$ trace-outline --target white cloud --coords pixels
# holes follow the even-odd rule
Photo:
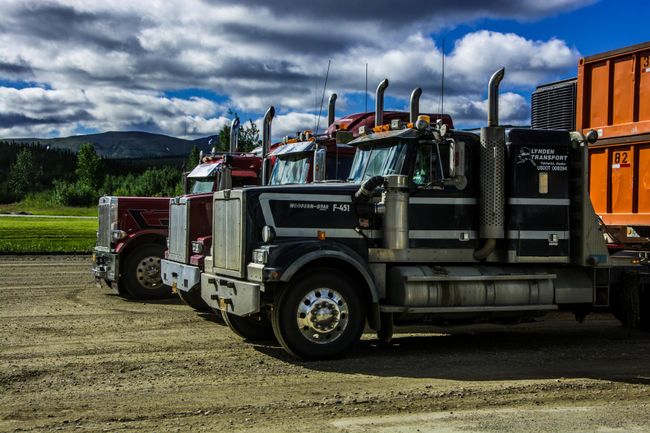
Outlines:
[[[73,0],[65,1],[6,0],[0,4],[3,20],[0,24],[0,79],[29,81],[45,88],[0,89],[0,136],[59,134],[83,129],[141,129],[190,137],[212,133],[227,121],[227,107],[258,117],[272,104],[280,114],[276,120],[274,136],[310,127],[319,106],[327,60],[333,59],[325,98],[333,91],[339,94],[338,112],[343,113],[351,97],[363,92],[365,62],[369,64],[369,86],[371,93],[382,78],[389,77],[391,84],[386,94],[406,106],[410,91],[417,86],[424,88],[423,101],[438,107],[441,69],[441,50],[429,35],[443,27],[487,17],[522,20],[536,19],[579,7],[592,1],[553,0],[542,3],[532,0],[514,3],[504,0],[455,2],[404,0],[396,14],[394,2],[379,0],[374,8],[348,1],[306,3],[293,0],[280,0],[271,4],[254,0],[230,4],[220,0],[154,0],[143,2]],[[579,53],[559,39],[531,40],[509,33],[478,31],[462,36],[447,55],[445,103],[458,124],[477,122],[489,75],[500,65],[507,66],[502,107],[504,118],[523,119],[526,100],[520,94],[575,69]],[[220,105],[203,98],[165,98],[165,92],[190,88],[207,89],[228,99]]]

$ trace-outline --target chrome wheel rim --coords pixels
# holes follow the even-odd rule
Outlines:
[[[149,256],[140,260],[136,269],[136,278],[141,286],[146,289],[157,289],[162,285],[161,270],[161,257]]]
[[[326,288],[319,288],[310,291],[306,295],[302,297],[297,309],[296,319],[298,328],[303,336],[311,342],[319,344],[326,344],[336,340],[341,336],[347,327],[349,318],[349,308],[347,302],[340,293],[335,290]]]

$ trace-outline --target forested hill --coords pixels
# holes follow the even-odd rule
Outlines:
[[[108,132],[97,134],[81,135],[68,137],[47,139],[39,138],[12,138],[0,139],[0,141],[29,144],[37,142],[44,146],[49,146],[53,148],[69,150],[75,153],[79,150],[80,145],[84,143],[92,143],[95,147],[96,152],[102,157],[111,159],[118,158],[141,158],[150,157],[181,156],[186,157],[194,145],[205,152],[209,151],[208,138],[200,138],[196,140],[189,140],[158,134],[135,132]]]

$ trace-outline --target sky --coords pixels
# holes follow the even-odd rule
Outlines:
[[[221,0],[67,0],[0,0],[0,138],[36,137],[45,138],[109,131],[145,131],[192,139],[217,133],[236,113],[261,125],[261,119],[270,104],[277,108],[271,134],[277,138],[300,130],[324,128],[325,117],[318,120],[322,100],[324,117],[329,95],[337,92],[337,116],[374,108],[374,90],[382,78],[389,78],[385,109],[407,109],[409,95],[416,86],[423,89],[420,112],[448,112],[459,129],[485,125],[487,82],[492,73],[501,66],[507,68],[500,95],[500,119],[503,124],[523,125],[530,124],[530,95],[537,85],[576,76],[578,58],[650,40],[647,21],[650,11],[648,0],[430,0],[372,1],[328,0],[240,0],[236,2]],[[444,108],[440,103],[444,44]],[[364,92],[368,64],[368,93]]]

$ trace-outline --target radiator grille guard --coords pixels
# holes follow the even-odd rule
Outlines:
[[[243,198],[239,190],[235,196],[235,191],[226,190],[216,193],[214,197],[213,216],[213,267],[225,274],[240,277],[244,277],[244,264],[245,260],[243,244],[244,240],[245,221],[245,217],[242,211],[243,203]]]
[[[179,198],[170,200],[170,209],[169,242],[168,259],[176,262],[188,263],[189,253],[188,219],[189,211],[187,200],[184,196]]]
[[[98,206],[98,232],[96,246],[104,249],[109,250],[111,246],[111,197],[101,197]]]

